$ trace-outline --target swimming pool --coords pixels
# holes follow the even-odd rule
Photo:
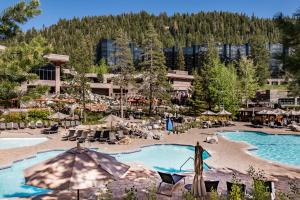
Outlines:
[[[224,136],[224,137],[234,141],[242,141],[247,143],[257,148],[251,149],[250,152],[264,159],[279,162],[285,164],[291,165],[296,167],[300,167],[300,158],[299,154],[300,150],[300,136],[294,135],[282,135],[268,134],[260,132],[240,131],[238,132],[225,132],[219,133]]]
[[[5,149],[16,148],[20,147],[33,146],[47,141],[48,139],[44,137],[40,138],[0,138],[0,149]]]
[[[150,168],[156,170],[168,172],[179,172],[180,166],[185,162],[187,158],[194,157],[194,146],[172,145],[153,145],[151,146],[143,147],[140,151],[129,153],[111,154],[114,156],[121,162],[128,163],[132,162],[136,162],[141,163]],[[16,162],[12,165],[12,167],[0,170],[0,198],[4,198],[27,197],[46,193],[50,191],[50,190],[43,189],[26,185],[23,173],[23,170],[31,166],[53,157],[63,152],[63,151],[56,150],[47,152],[39,153],[34,157]],[[188,171],[193,169],[193,160],[189,160],[186,165],[183,166],[182,171]],[[209,154],[205,151],[203,154],[203,158],[205,159],[209,157]],[[207,169],[207,166],[204,167]]]

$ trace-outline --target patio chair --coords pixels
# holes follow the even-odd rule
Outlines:
[[[44,128],[49,128],[50,124],[48,121],[46,121],[42,124],[44,124]]]
[[[160,176],[162,181],[161,181],[157,190],[157,194],[160,194],[168,196],[172,196],[172,193],[176,185],[183,179],[185,184],[185,178],[184,180],[185,176],[184,175],[174,174],[159,172],[158,171],[159,176]],[[161,193],[160,189],[163,183],[170,185],[172,185],[171,192],[170,194]]]
[[[18,123],[13,123],[13,129],[18,130],[19,128],[19,127]]]
[[[36,127],[36,126],[35,122],[30,122],[28,125],[29,128],[31,129],[35,129]]]
[[[68,134],[62,137],[62,141],[66,141],[71,137],[73,137],[76,132],[76,130],[74,129],[70,129],[72,130],[69,130]]]
[[[10,122],[6,124],[6,129],[8,130],[12,130],[13,128],[13,122]]]
[[[20,122],[19,125],[20,130],[21,129],[25,129],[26,128],[26,124],[24,122]]]
[[[77,142],[81,143],[85,142],[88,136],[89,131],[88,133],[88,131],[83,131],[82,135],[76,139],[79,141]]]
[[[6,128],[6,124],[4,123],[0,123],[0,130],[5,130]]]
[[[232,190],[232,188],[234,184],[238,186],[239,187],[242,194],[245,195],[246,193],[246,186],[245,184],[235,183],[230,182],[226,182],[227,190],[227,195],[229,195]]]
[[[71,122],[69,121],[65,121],[65,126],[66,128],[70,128],[71,126]]]
[[[117,142],[116,133],[114,132],[109,132],[108,144],[116,144]]]
[[[99,142],[104,143],[108,141],[109,137],[109,132],[111,131],[107,130],[104,130],[101,135],[99,139]]]
[[[83,130],[77,130],[75,134],[73,135],[75,136],[69,137],[69,141],[75,141],[79,138],[80,138],[83,132]]]
[[[219,181],[204,181],[206,190],[206,192],[210,192],[214,191],[217,192],[217,188],[218,188]]]
[[[36,128],[43,128],[44,126],[43,122],[39,121],[37,122],[36,123]]]
[[[124,138],[125,138],[125,136],[123,130],[119,130],[118,132],[117,130],[117,139],[120,140]]]
[[[66,121],[61,121],[61,127],[65,128],[66,126]]]
[[[81,125],[81,122],[77,120],[75,122],[76,127],[77,126]]]
[[[70,121],[70,127],[75,127],[76,126],[76,122],[74,121]]]
[[[58,128],[59,128],[57,124],[52,125],[50,128],[47,129],[44,129],[42,132],[42,134],[49,134],[58,133]]]
[[[99,141],[101,137],[102,131],[96,131],[93,136],[88,138],[89,143],[90,142]]]

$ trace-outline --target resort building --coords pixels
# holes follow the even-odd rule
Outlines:
[[[300,107],[300,97],[298,96],[296,97],[292,95],[290,91],[286,90],[258,90],[256,94],[256,102],[258,102],[262,105],[266,106],[270,106],[277,105],[283,108],[289,108]]]
[[[270,59],[269,64],[271,72],[271,77],[268,81],[267,84],[279,85],[284,82],[282,78],[284,74],[281,61],[278,59],[278,55],[289,53],[289,49],[283,47],[283,45],[278,43],[274,44],[268,43],[266,47],[270,54]],[[220,44],[220,43],[216,45],[221,60],[226,62],[227,61],[236,60],[243,56],[251,56],[251,46],[248,44],[232,45],[234,44]],[[185,59],[186,70],[190,73],[195,69],[201,67],[202,57],[204,52],[207,51],[207,44],[195,44],[190,47],[184,47],[183,52]],[[114,41],[108,39],[104,39],[100,41],[100,52],[98,53],[99,59],[104,58],[107,62],[108,65],[112,65],[116,62],[115,57],[116,47]],[[163,49],[166,61],[166,65],[170,70],[174,70],[174,68],[177,64],[178,60],[178,48],[174,46],[175,47],[165,48]],[[134,61],[136,65],[142,58],[142,48],[138,47],[135,43],[130,43],[129,47],[130,46]]]
[[[52,64],[38,68],[34,71],[39,77],[39,79],[32,81],[28,82],[24,82],[21,87],[22,90],[25,91],[38,85],[46,85],[50,87],[50,94],[57,94],[64,93],[64,88],[68,87],[68,85],[65,81],[65,78],[68,77],[74,76],[74,72],[69,69],[62,69],[61,66],[69,62],[69,56],[66,55],[50,54],[43,57],[49,60]],[[120,87],[113,84],[113,78],[118,74],[104,74],[100,79],[97,74],[91,73],[87,73],[86,76],[90,81],[90,87],[93,94],[95,94],[114,97],[120,95]],[[167,76],[175,94],[187,94],[191,88],[192,82],[194,78],[192,75],[188,75],[188,72],[186,71],[173,70],[168,73]],[[131,86],[125,89],[124,94],[131,95],[137,94],[137,91]],[[137,75],[135,79],[139,79],[140,75]]]

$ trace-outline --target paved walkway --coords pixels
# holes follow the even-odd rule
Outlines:
[[[163,139],[159,141],[155,140],[135,139],[128,145],[113,145],[94,143],[87,143],[83,146],[99,148],[101,151],[109,153],[139,150],[142,146],[154,144],[184,144],[195,145],[197,141],[212,155],[205,161],[208,165],[216,169],[215,171],[204,172],[207,179],[222,179],[220,190],[224,190],[225,186],[226,180],[231,180],[233,171],[239,174],[239,177],[243,177],[243,181],[251,186],[250,182],[245,175],[250,166],[263,170],[269,178],[276,182],[276,189],[286,191],[288,187],[288,181],[293,179],[300,182],[300,169],[293,167],[264,160],[249,154],[245,149],[250,146],[244,143],[240,143],[229,141],[219,136],[219,144],[210,144],[203,142],[208,135],[218,131],[235,130],[250,130],[282,134],[289,134],[294,133],[287,130],[266,128],[260,129],[255,129],[245,125],[244,123],[238,123],[233,127],[202,129],[192,129],[185,133],[177,135],[165,135]],[[13,161],[25,158],[33,155],[40,151],[44,151],[54,149],[67,149],[75,146],[76,142],[64,142],[60,140],[61,136],[64,132],[62,129],[59,134],[49,136],[49,141],[35,146],[11,149],[4,150],[0,150],[0,166],[5,166],[10,165]],[[134,184],[139,190],[139,195],[143,196],[147,196],[149,185],[157,186],[159,179],[156,174],[142,166],[139,166],[135,164],[131,164],[136,171],[131,173],[131,177],[109,185],[114,195],[114,199],[117,199],[124,195],[124,190]],[[30,130],[28,129],[21,132],[17,131],[1,132],[0,137],[46,137],[40,134],[38,130]],[[173,199],[182,199],[182,193],[183,187],[180,185],[173,195]],[[63,193],[60,195],[68,195],[68,193]],[[89,194],[89,192],[83,192],[83,194]],[[192,180],[192,173],[189,179]],[[158,199],[165,199],[163,196]],[[61,199],[67,199],[64,197]]]

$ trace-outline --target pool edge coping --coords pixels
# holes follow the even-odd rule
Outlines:
[[[237,141],[231,140],[220,134],[218,133],[227,132],[258,132],[269,135],[290,135],[300,137],[299,135],[293,134],[285,134],[271,133],[264,131],[256,131],[242,130],[226,131],[228,130],[222,131],[224,130],[215,132],[217,135],[221,136],[224,140],[235,143],[245,145],[245,147],[242,147],[241,150],[242,150],[247,154],[254,157],[256,159],[258,159],[273,165],[279,165],[288,168],[293,169],[300,170],[300,165],[299,167],[292,165],[287,164],[279,162],[266,159],[258,156],[258,155],[251,153],[251,151],[253,151],[258,150],[258,146],[257,148],[256,146],[244,141]]]

